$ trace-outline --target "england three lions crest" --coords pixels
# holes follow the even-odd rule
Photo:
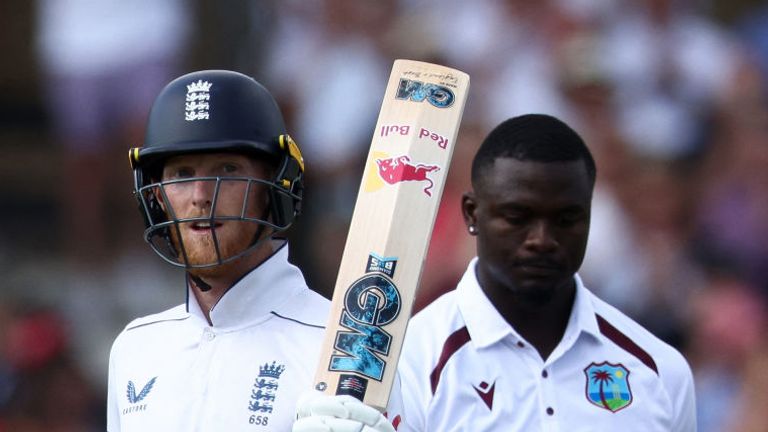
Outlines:
[[[267,414],[272,413],[277,391],[279,387],[279,380],[285,369],[285,365],[279,365],[274,360],[271,364],[267,363],[259,367],[259,374],[255,381],[252,389],[251,400],[249,403],[249,410],[254,412]]]
[[[185,102],[185,120],[187,121],[206,120],[210,118],[209,109],[210,91],[212,84],[207,81],[199,80],[188,85],[187,86],[187,92]]]

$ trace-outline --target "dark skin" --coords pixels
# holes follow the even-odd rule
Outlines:
[[[478,261],[476,270],[479,284],[499,312],[511,326],[537,349],[543,359],[548,357],[563,337],[575,296],[574,275],[583,261],[589,231],[592,185],[583,161],[545,163],[524,161],[503,157],[495,160],[478,181],[473,182],[474,190],[464,194],[462,204],[465,223],[476,230]]]

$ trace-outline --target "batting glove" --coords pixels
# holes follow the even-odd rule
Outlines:
[[[394,428],[384,416],[377,410],[348,395],[332,396],[313,391],[302,395],[297,406],[297,419],[292,428],[292,432],[395,432]]]

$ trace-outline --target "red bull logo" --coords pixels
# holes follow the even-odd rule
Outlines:
[[[438,165],[417,164],[411,163],[410,157],[406,155],[382,159],[375,159],[377,165],[380,178],[389,184],[394,184],[407,181],[412,181],[425,182],[428,184],[424,188],[424,193],[429,196],[432,195],[431,190],[434,185],[433,180],[428,177],[429,174],[440,170]]]
[[[442,149],[446,149],[449,143],[448,138],[435,132],[421,126],[418,131],[418,138],[420,141],[429,140],[435,143]],[[411,129],[411,125],[383,125],[380,129],[379,136],[383,137],[387,137],[391,135],[396,136],[409,136]]]

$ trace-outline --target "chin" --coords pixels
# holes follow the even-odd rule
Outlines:
[[[216,244],[211,233],[204,235],[193,232],[189,232],[183,233],[183,238],[188,260],[188,264],[196,266],[216,264],[219,260],[219,258],[223,261],[228,259],[247,249],[250,245],[248,233],[234,231],[228,227],[223,227],[216,231],[219,253],[218,255],[216,249]]]
[[[557,277],[545,278],[523,278],[513,283],[512,293],[519,301],[532,306],[545,306],[556,300],[561,299],[568,296],[575,287],[572,276],[561,275]]]
[[[234,269],[236,265],[237,260],[229,262],[219,265],[214,265],[206,267],[196,267],[188,268],[187,272],[193,276],[205,279],[212,278],[216,278],[224,276],[231,274]]]
[[[183,255],[179,252],[177,260],[180,264],[185,265],[190,273],[197,276],[211,275],[223,266],[218,264],[219,258],[216,253],[215,249],[212,244],[208,247],[202,247],[197,244],[193,244],[185,243],[186,251],[186,262]],[[223,249],[221,252],[221,261],[224,261],[235,254],[229,254]],[[181,250],[177,246],[177,250]]]
[[[541,285],[533,286],[521,286],[512,291],[513,296],[521,303],[536,307],[541,307],[550,303],[555,296],[555,290],[553,285],[539,286]]]
[[[216,249],[212,243],[206,246],[196,245],[192,245],[187,249],[188,257],[188,264],[194,266],[209,266],[217,264],[219,260],[224,261],[230,259],[243,251],[249,247],[248,243],[234,245],[226,243],[220,239],[219,250],[220,256],[216,254]],[[239,261],[239,258],[232,261],[232,262]],[[220,267],[220,265],[214,267]]]

